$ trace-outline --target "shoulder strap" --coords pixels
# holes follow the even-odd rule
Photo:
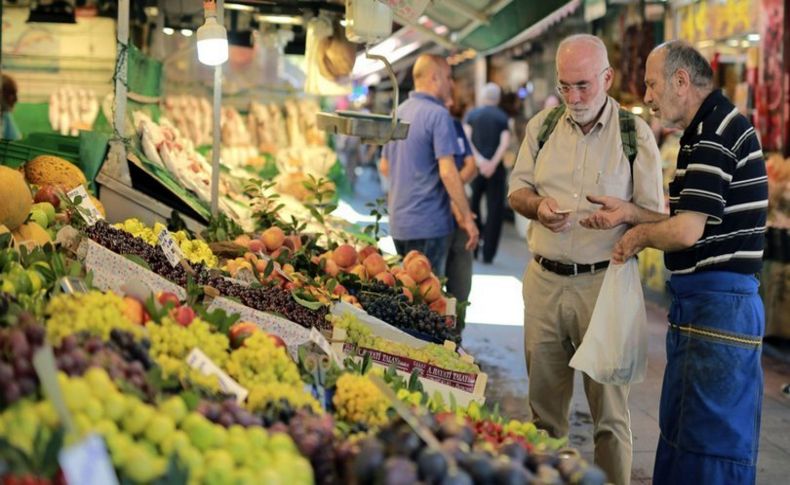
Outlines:
[[[633,173],[633,166],[637,153],[637,137],[635,115],[629,111],[621,108],[619,111],[619,121],[622,145],[624,153],[628,159]]]
[[[538,154],[554,130],[560,119],[564,113],[565,109],[563,104],[552,109],[542,123],[537,139],[538,143]],[[535,156],[537,159],[537,152]]]

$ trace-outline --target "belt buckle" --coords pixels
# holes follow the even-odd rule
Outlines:
[[[573,269],[573,276],[578,276],[578,267],[576,263],[572,263]]]

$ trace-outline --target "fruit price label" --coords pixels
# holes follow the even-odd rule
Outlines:
[[[79,197],[79,202],[77,205],[78,211],[81,216],[90,227],[100,220],[104,218],[93,203],[83,185],[81,185],[74,189],[73,189],[67,193],[68,199],[76,204],[75,200]]]
[[[314,327],[312,327],[310,333],[310,340],[316,344],[320,348],[329,356],[333,359],[336,364],[342,369],[343,367],[343,361],[333,349],[329,342],[321,332]]]
[[[244,402],[249,392],[246,388],[243,387],[218,367],[207,355],[197,348],[194,348],[187,357],[186,361],[188,365],[205,375],[212,375],[217,376],[221,390],[227,394],[231,394],[236,396],[236,401],[240,404]]]
[[[160,233],[158,239],[158,243],[172,267],[177,266],[184,257],[184,256],[180,248],[172,236],[167,229],[163,229]]]
[[[117,485],[118,481],[103,440],[97,434],[91,434],[84,440],[70,447],[63,449],[59,454],[59,461],[67,483],[86,485]]]

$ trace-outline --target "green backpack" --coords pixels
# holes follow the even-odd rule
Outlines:
[[[637,137],[635,115],[626,109],[619,108],[619,122],[623,151],[629,161],[630,166],[633,174],[633,164],[637,155]],[[536,161],[538,154],[554,130],[565,111],[565,105],[555,107],[551,110],[541,126],[537,139],[538,143],[538,151],[534,156]]]

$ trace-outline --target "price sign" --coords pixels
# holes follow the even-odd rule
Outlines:
[[[329,342],[321,332],[314,327],[311,328],[309,339],[314,343],[325,353],[334,360],[335,363],[342,369],[343,365],[343,361],[337,354],[331,346]]]
[[[174,267],[178,265],[184,256],[180,248],[172,236],[167,229],[163,229],[160,233],[158,239],[158,244],[163,251],[170,264]]]
[[[187,357],[186,361],[188,365],[205,375],[212,375],[217,376],[220,387],[223,393],[234,395],[239,404],[243,403],[247,396],[249,391],[229,376],[204,353],[197,348],[194,348]]]
[[[77,205],[79,214],[89,226],[93,225],[99,220],[103,219],[103,217],[91,200],[84,186],[80,185],[67,193],[67,197],[74,203]],[[79,196],[79,204],[75,201]]]
[[[67,483],[86,485],[117,485],[118,481],[103,440],[97,434],[91,434],[84,440],[59,452],[59,461]]]

